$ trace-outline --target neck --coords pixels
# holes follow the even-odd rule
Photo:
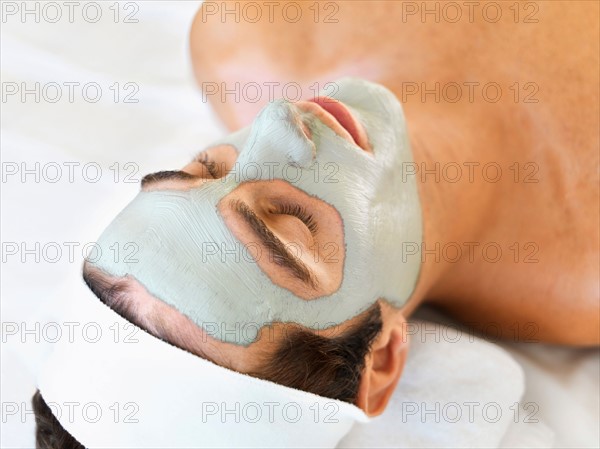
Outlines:
[[[469,260],[469,251],[473,251],[472,242],[480,241],[484,229],[482,219],[485,215],[485,208],[490,206],[490,188],[476,180],[481,174],[481,166],[486,157],[477,145],[475,135],[465,130],[478,129],[464,118],[457,119],[456,110],[452,115],[441,112],[437,114],[422,110],[406,108],[409,135],[415,164],[416,177],[423,215],[423,241],[421,245],[421,270],[417,285],[405,308],[405,313],[410,314],[423,300],[442,301],[447,291],[455,291],[458,272],[467,264],[474,265]],[[466,122],[459,124],[458,119]]]

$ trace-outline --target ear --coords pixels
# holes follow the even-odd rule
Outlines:
[[[367,357],[361,379],[356,405],[364,411],[369,416],[377,416],[384,411],[394,391],[402,373],[408,351],[408,336],[406,330],[406,320],[399,310],[390,310],[390,306],[382,306],[383,329],[374,342],[371,351]]]

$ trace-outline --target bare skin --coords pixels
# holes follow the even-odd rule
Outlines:
[[[191,50],[194,69],[200,88],[214,82],[233,90],[235,83],[298,82],[306,99],[314,94],[314,82],[323,87],[325,83],[350,74],[384,84],[403,102],[415,160],[425,225],[424,256],[419,285],[402,313],[408,317],[421,303],[432,303],[464,322],[484,332],[492,323],[506,337],[573,345],[597,345],[600,340],[599,300],[598,141],[599,104],[598,71],[598,4],[593,2],[537,2],[537,9],[520,4],[518,23],[508,3],[502,8],[503,19],[494,24],[474,11],[472,24],[466,16],[456,23],[413,15],[387,2],[339,2],[334,24],[315,20],[311,2],[302,4],[302,18],[294,24],[275,13],[270,24],[266,13],[256,24],[200,9],[191,31]],[[216,95],[206,95],[217,113],[232,130],[248,124],[269,99],[265,86],[261,100],[254,103]],[[502,89],[502,97],[494,103],[495,89],[482,93],[482,86],[493,81]],[[462,87],[461,100],[453,102],[455,95],[448,83],[456,83]],[[423,86],[432,91],[438,81],[439,102],[433,93],[422,97]],[[476,83],[470,100],[468,82]],[[456,164],[463,170],[457,180]]]

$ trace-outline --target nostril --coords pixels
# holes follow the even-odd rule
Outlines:
[[[306,124],[301,118],[299,118],[300,124],[300,128],[303,132],[307,138],[308,140],[312,140],[312,133],[310,129]]]
[[[312,132],[309,126],[308,126],[303,118],[303,114],[301,112],[299,113],[294,115],[294,119],[293,119],[295,124],[302,132],[307,139],[308,140],[312,142]]]
[[[258,162],[267,161],[271,163],[279,163],[283,166],[291,164],[300,168],[306,168],[313,164],[316,154],[316,146],[312,139],[317,136],[315,132],[311,132],[312,124],[312,117],[304,115],[293,103],[281,100],[269,104],[263,109],[254,123],[245,148],[240,155],[240,165],[248,161]]]

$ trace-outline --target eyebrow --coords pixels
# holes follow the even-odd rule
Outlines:
[[[246,203],[236,199],[229,202],[232,209],[240,215],[240,216],[258,237],[263,245],[269,250],[274,262],[288,270],[293,276],[305,283],[315,290],[318,286],[318,282],[313,274],[303,262],[296,257],[287,249],[285,245],[266,225],[263,220],[258,217]]]
[[[162,181],[175,180],[192,180],[200,178],[199,176],[193,175],[184,171],[178,170],[170,170],[168,171],[161,171],[149,174],[144,176],[141,181],[141,189],[145,188]]]
[[[138,317],[130,302],[123,300],[127,290],[127,285],[124,281],[112,283],[96,269],[90,267],[86,261],[83,268],[83,280],[90,289],[99,300],[118,314],[128,321],[141,328]]]

